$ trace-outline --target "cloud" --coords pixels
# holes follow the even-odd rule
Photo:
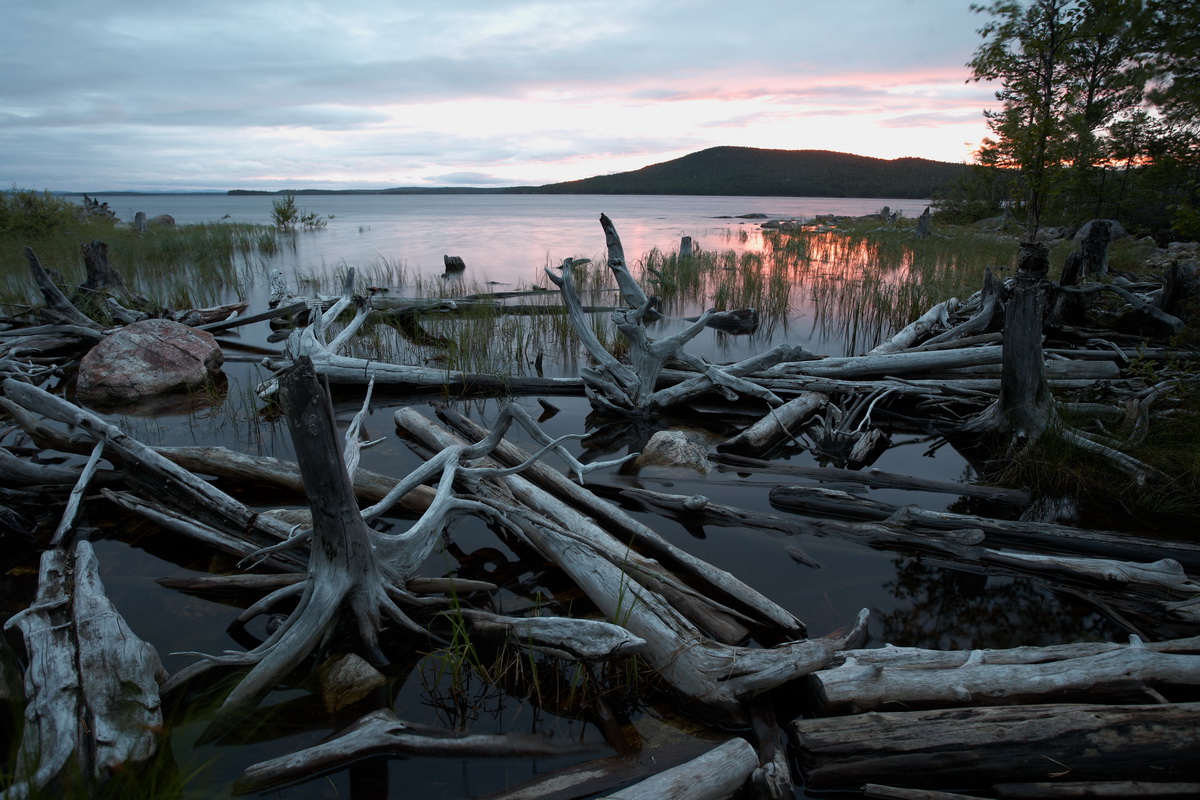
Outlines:
[[[104,4],[88,0],[43,0],[10,5],[0,37],[0,72],[20,78],[0,82],[0,182],[63,189],[99,184],[107,188],[221,188],[255,181],[288,180],[377,185],[425,184],[441,179],[458,185],[556,181],[633,168],[718,144],[804,148],[838,138],[839,125],[881,131],[943,127],[961,113],[965,124],[993,101],[983,86],[963,86],[979,20],[964,3],[864,0],[805,10],[791,0],[764,0],[741,12],[715,0],[351,0],[334,5],[275,0],[212,0],[188,7],[140,0]],[[907,139],[915,155],[955,161],[964,153],[961,130],[954,136]],[[856,130],[846,136],[881,155],[899,141],[876,144]]]
[[[485,173],[480,172],[464,171],[430,176],[426,179],[430,184],[446,186],[473,186],[508,185],[510,181]]]

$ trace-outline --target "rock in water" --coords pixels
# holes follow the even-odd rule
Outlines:
[[[708,458],[707,449],[697,438],[682,431],[657,431],[650,439],[635,463],[640,467],[688,468],[706,475],[712,469]]]
[[[168,320],[154,319],[134,323],[119,329],[87,353],[80,363],[77,391],[83,401],[116,404],[196,386],[218,375],[223,361],[222,352],[213,335]]]

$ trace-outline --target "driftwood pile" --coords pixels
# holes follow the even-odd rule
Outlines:
[[[355,297],[352,271],[339,298],[294,298],[281,289],[268,313],[200,324],[212,328],[304,313],[259,392],[279,403],[292,438],[297,462],[249,457],[217,448],[153,448],[51,390],[65,360],[105,335],[28,255],[45,300],[40,330],[2,330],[0,410],[25,442],[20,452],[89,456],[82,469],[42,464],[0,447],[5,535],[33,537],[44,551],[37,597],[5,626],[25,641],[20,660],[0,649],[0,701],[25,709],[12,782],[0,797],[18,798],[76,775],[98,784],[154,754],[162,719],[160,707],[208,687],[213,674],[240,675],[211,717],[207,737],[225,736],[255,714],[266,693],[327,657],[348,652],[380,669],[460,633],[587,669],[636,657],[676,708],[729,732],[727,742],[706,752],[662,752],[662,759],[602,758],[496,796],[520,797],[791,797],[796,784],[887,797],[953,797],[952,791],[1008,797],[1068,797],[1090,792],[1190,797],[1199,790],[1200,545],[1028,521],[1010,521],[892,506],[821,486],[780,486],[770,498],[779,515],[719,505],[706,498],[629,490],[624,500],[686,524],[725,525],[855,541],[984,575],[1030,577],[1087,600],[1130,630],[1130,641],[961,652],[895,647],[863,650],[866,610],[833,635],[809,639],[803,622],[729,573],[692,556],[584,486],[585,474],[625,460],[582,464],[513,405],[489,432],[450,408],[437,409],[440,425],[411,407],[395,412],[396,430],[426,461],[401,479],[360,470],[361,426],[374,385],[586,395],[597,412],[644,431],[659,415],[714,396],[762,408],[763,418],[717,448],[712,460],[740,471],[790,473],[823,482],[903,486],[1022,504],[1023,493],[866,471],[897,420],[918,418],[950,437],[983,442],[994,458],[1053,432],[1149,483],[1164,477],[1124,454],[1106,431],[1127,418],[1136,432],[1171,400],[1171,378],[1150,384],[1127,373],[1135,334],[1142,359],[1168,355],[1152,338],[1183,327],[1188,270],[1174,267],[1161,287],[1140,283],[1052,284],[1043,248],[1026,247],[1019,273],[1005,285],[993,279],[966,303],[946,301],[866,356],[827,359],[786,346],[737,364],[715,366],[684,349],[711,318],[707,313],[678,335],[655,341],[647,332],[657,308],[629,272],[612,222],[602,216],[612,269],[625,302],[611,317],[631,348],[627,362],[612,357],[597,341],[574,286],[572,260],[550,275],[591,362],[579,379],[512,380],[352,359],[337,353],[377,308],[379,297]],[[81,502],[128,510],[177,535],[238,558],[245,573],[175,582],[180,590],[257,592],[234,626],[280,611],[267,637],[245,651],[195,655],[194,664],[166,677],[153,648],[138,639],[103,595],[86,529],[75,522]],[[383,754],[534,757],[578,753],[580,745],[518,734],[476,735],[410,723],[379,707],[323,744],[247,768],[233,790],[258,792]],[[505,613],[492,603],[498,584],[474,577],[429,578],[420,571],[436,547],[452,548],[455,519],[478,516],[510,547],[548,566],[582,594],[577,614]],[[307,497],[310,513],[294,519],[248,506],[222,487],[246,478]],[[364,408],[342,436],[322,382],[364,386]],[[628,754],[617,708],[601,698],[586,712],[615,751]],[[811,448],[823,466],[799,468],[767,460],[779,447]],[[118,318],[124,286],[113,273],[90,291]],[[65,511],[48,527],[30,523],[30,507],[65,497]],[[1095,315],[1123,314],[1136,334],[1099,333]],[[400,534],[373,524],[399,509],[416,519]],[[529,453],[504,438],[515,423],[540,444]],[[1094,242],[1078,274],[1102,275]],[[1114,294],[1123,305],[1098,311],[1084,301]],[[330,322],[354,307],[354,319],[334,335]],[[796,545],[788,553],[812,569],[819,564]],[[562,458],[570,477],[542,462]]]

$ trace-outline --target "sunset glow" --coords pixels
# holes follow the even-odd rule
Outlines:
[[[62,190],[536,185],[636,169],[715,146],[832,150],[889,159],[908,156],[966,162],[986,132],[982,110],[995,103],[989,86],[966,82],[979,22],[966,4],[861,2],[799,12],[794,3],[765,2],[742,14],[714,2],[461,2],[443,8],[419,3],[348,2],[333,10],[219,1],[185,11],[164,7],[129,11],[69,0],[11,8],[14,21],[0,35],[0,61],[22,80],[0,84],[0,180],[11,185]],[[44,53],[73,53],[72,68]]]

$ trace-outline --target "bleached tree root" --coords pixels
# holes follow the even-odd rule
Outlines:
[[[62,549],[47,550],[42,556],[37,598],[31,606],[13,616],[4,626],[22,630],[30,660],[25,673],[26,719],[13,784],[0,795],[5,800],[37,796],[37,790],[48,785],[74,760],[83,776],[99,785],[128,763],[148,760],[156,752],[162,721],[158,684],[166,676],[155,648],[138,638],[106,597],[99,576],[99,566],[90,542],[76,543],[72,556]]]
[[[666,682],[705,718],[739,726],[750,723],[745,700],[823,667],[841,649],[858,638],[866,628],[866,609],[844,635],[790,642],[774,648],[764,649],[726,645],[703,634],[694,617],[710,616],[720,609],[711,605],[691,615],[676,607],[680,597],[660,567],[638,555],[582,514],[517,474],[499,478],[500,486],[481,483],[476,493],[483,497],[485,491],[526,543],[567,573],[606,617],[647,642],[644,657]],[[396,413],[397,423],[433,451],[460,444],[460,440],[422,421],[410,419],[416,413],[404,408]]]

